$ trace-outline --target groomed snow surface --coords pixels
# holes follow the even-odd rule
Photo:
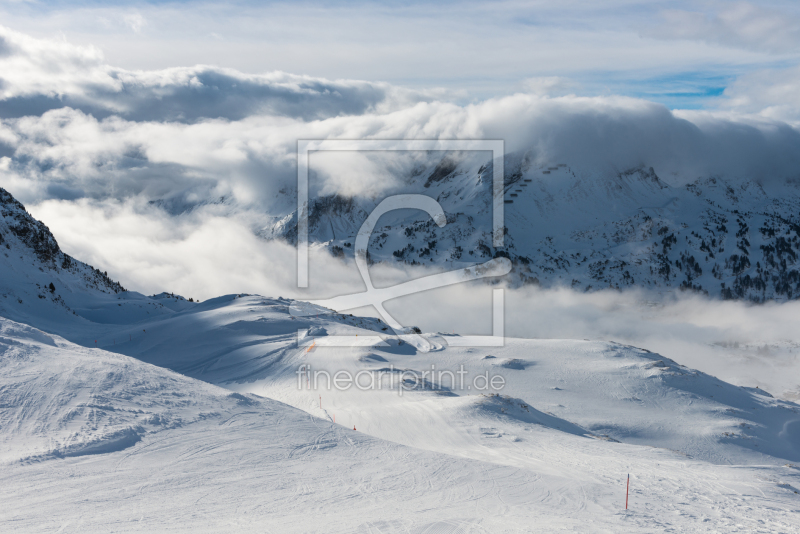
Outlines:
[[[425,334],[428,352],[388,336],[376,320],[333,314],[293,317],[288,300],[234,294],[198,304],[182,303],[126,325],[124,313],[105,325],[74,314],[51,315],[39,325],[50,333],[5,318],[0,321],[0,531],[5,532],[741,532],[800,532],[800,407],[758,390],[734,386],[642,349],[607,342],[507,339],[504,347],[486,349],[449,347],[447,335]],[[312,378],[319,372],[359,374],[361,387],[380,377],[383,388],[338,390]],[[331,347],[335,335],[383,336],[386,342],[355,347]],[[501,390],[476,389],[476,376],[487,373],[506,382]],[[122,308],[130,295],[107,295],[104,308]],[[443,374],[460,370],[464,370],[464,387]],[[629,509],[625,511],[625,483],[631,473]]]

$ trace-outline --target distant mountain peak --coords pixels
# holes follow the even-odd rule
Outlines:
[[[424,194],[435,198],[446,212],[448,225],[438,229],[426,214],[413,210],[383,216],[370,241],[369,262],[401,263],[450,269],[453,265],[475,264],[503,254],[515,264],[507,279],[511,285],[538,284],[546,287],[567,286],[584,292],[608,288],[642,287],[658,291],[687,290],[725,298],[758,301],[796,299],[800,295],[800,189],[795,182],[771,183],[768,189],[760,180],[702,175],[686,185],[662,180],[653,166],[643,163],[621,170],[617,168],[589,169],[566,162],[544,162],[531,149],[504,155],[504,247],[494,248],[491,236],[493,160],[475,154],[449,152],[406,177],[404,193]],[[353,255],[352,243],[363,221],[378,202],[375,198],[327,196],[308,199],[309,241],[325,245],[335,257]],[[259,235],[297,243],[295,210]]]

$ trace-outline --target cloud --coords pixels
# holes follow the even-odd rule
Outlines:
[[[85,85],[109,83],[97,70],[97,66],[102,58],[102,54],[98,49],[88,46],[75,46],[63,40],[44,40],[36,39],[0,26],[0,85],[0,101],[5,101],[22,96],[38,96],[44,98],[56,98],[60,95],[73,93],[81,94]]]
[[[363,113],[374,110],[400,107],[431,98],[422,92],[403,89],[386,84],[347,80],[333,81],[279,72],[256,75],[211,66],[179,67],[153,71],[133,71],[111,67],[103,62],[103,55],[96,48],[71,45],[63,41],[37,40],[0,26],[0,119],[42,114],[50,110],[71,107],[100,118],[117,116],[136,121],[163,121],[194,122],[206,118],[242,119],[255,114],[292,117],[308,120]]]
[[[4,36],[0,36],[0,58],[4,58],[13,54],[13,49]]]
[[[702,34],[685,38],[655,37],[664,6],[683,12],[702,11],[712,18],[731,8],[731,3],[675,1],[669,3],[634,0],[547,2],[476,2],[472,0],[432,4],[385,2],[305,2],[300,10],[292,1],[219,3],[195,1],[138,3],[135,9],[148,23],[136,34],[124,20],[132,14],[130,6],[64,0],[58,3],[0,4],[0,17],[5,25],[42,37],[65,34],[74,43],[92,43],[104,51],[109,63],[128,70],[159,70],[181,65],[223,65],[247,73],[282,71],[329,79],[383,80],[397,86],[420,88],[443,87],[462,94],[460,102],[510,94],[527,78],[557,76],[575,80],[581,94],[660,95],[664,79],[695,73],[726,79],[775,60],[777,55],[762,49],[702,40]],[[798,12],[789,2],[764,0],[761,8],[790,21]],[[779,58],[799,60],[797,50],[786,48]],[[673,96],[652,97],[664,102],[674,102]]]
[[[574,83],[567,78],[556,76],[548,76],[546,77],[534,77],[523,80],[522,85],[524,92],[539,96],[562,96],[573,92]]]
[[[661,11],[660,16],[663,22],[647,34],[651,36],[668,39],[686,39],[778,54],[783,54],[800,49],[800,15],[794,10],[780,9],[776,6],[764,6],[743,2],[726,3],[714,2],[709,5],[710,10],[702,11],[675,9]]]
[[[528,94],[518,94],[463,106],[445,102],[419,103],[401,109],[312,120],[258,113],[239,120],[215,119],[186,123],[178,121],[135,121],[113,116],[102,119],[69,107],[0,122],[0,144],[12,161],[4,175],[8,189],[28,203],[48,198],[112,198],[120,200],[137,196],[147,200],[180,199],[184,203],[208,203],[226,196],[232,209],[250,209],[280,217],[295,207],[292,193],[296,182],[296,144],[298,139],[505,139],[506,153],[527,151],[538,161],[566,161],[587,179],[640,166],[652,166],[666,182],[679,186],[705,176],[722,176],[733,180],[752,179],[765,183],[795,178],[800,164],[800,132],[786,123],[760,116],[681,111],[674,112],[652,102],[622,97],[544,97]],[[408,177],[416,160],[360,154],[314,155],[316,181],[311,195],[333,194],[370,196],[392,190]]]
[[[800,65],[789,68],[781,69],[766,69],[746,74],[738,78],[727,87],[719,104],[721,108],[742,115],[749,114],[759,116],[769,120],[778,121],[784,121],[791,124],[796,128],[800,127]]]
[[[133,32],[137,33],[141,32],[142,28],[146,25],[147,22],[144,16],[139,13],[131,13],[124,16],[124,21],[130,28]]]
[[[172,217],[161,210],[138,199],[101,201],[84,198],[75,201],[51,200],[27,207],[34,217],[47,221],[63,250],[75,257],[106,270],[112,278],[124,280],[125,286],[149,295],[167,290],[205,300],[223,294],[247,292],[278,296],[299,296],[328,291],[346,292],[361,287],[358,272],[350,265],[332,260],[326,250],[313,249],[311,256],[312,284],[307,292],[296,289],[296,248],[279,241],[264,241],[253,234],[251,213],[233,215],[219,211],[216,205],[202,206],[178,218]]]
[[[337,194],[346,197],[360,196],[373,197],[401,185],[403,175],[410,176],[415,156],[405,157],[380,153],[352,152],[317,152],[309,155],[309,168],[313,169],[311,178],[317,180],[323,184],[318,193],[324,196]]]
[[[753,179],[766,182],[794,176],[799,163],[800,132],[782,122],[726,117],[682,111],[673,112],[660,105],[641,100],[621,97],[569,97],[545,98],[526,95],[516,95],[508,98],[490,100],[467,109],[471,116],[467,122],[479,124],[481,133],[488,138],[506,138],[506,151],[530,149],[545,159],[569,162],[588,176],[606,172],[615,172],[638,166],[651,166],[671,185],[682,185],[703,176],[716,175],[735,179]]]

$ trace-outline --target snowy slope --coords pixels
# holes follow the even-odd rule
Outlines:
[[[523,527],[535,517],[519,487],[535,490],[528,476],[503,467],[455,459],[376,440],[314,418],[275,401],[234,393],[125,357],[94,349],[85,349],[26,326],[0,318],[0,422],[2,446],[0,490],[4,504],[0,517],[3,532],[28,532],[56,530],[67,532],[152,531],[225,531],[342,532],[381,530],[422,532],[431,526],[475,525],[476,531],[503,531]],[[545,518],[565,515],[552,506],[538,508]],[[562,517],[566,525],[578,526],[577,521]]]
[[[255,401],[129,358],[95,349],[83,348],[25,325],[0,319],[0,342],[2,346],[2,422],[3,432],[0,459],[3,463],[22,463],[113,452],[131,447],[148,435],[198,422],[207,414],[231,411]]]
[[[298,368],[309,364],[313,370],[368,372],[373,375],[390,367],[412,373],[404,377],[414,379],[433,365],[440,370],[466,369],[465,387],[454,388],[444,376],[445,390],[414,391],[401,396],[395,390],[338,392],[319,382],[328,406],[341,408],[341,415],[354,413],[352,422],[362,424],[366,432],[372,432],[371,422],[390,411],[421,399],[438,410],[463,410],[463,402],[481,392],[466,388],[478,374],[502,375],[506,382],[500,393],[585,430],[587,434],[628,443],[665,448],[716,463],[800,461],[800,408],[794,403],[777,400],[760,390],[737,387],[644,350],[606,342],[508,339],[505,347],[489,349],[448,347],[446,335],[426,335],[435,350],[423,353],[384,334],[376,320],[340,315],[296,318],[289,313],[290,301],[251,296],[231,296],[207,301],[191,311],[166,319],[140,323],[135,328],[100,327],[79,341],[89,345],[97,335],[99,346],[232,389],[276,398],[322,417],[331,413],[315,411],[319,394],[298,387]],[[324,346],[328,337],[338,335],[371,335],[383,334],[390,345],[337,348]],[[298,343],[298,331],[310,330],[317,336],[317,346],[311,351]],[[417,446],[393,433],[393,422],[386,427],[389,435],[375,429],[375,435]]]
[[[438,200],[447,214],[447,226],[439,229],[424,213],[408,211],[384,218],[374,234],[369,251],[372,262],[399,262],[445,268],[454,263],[478,263],[499,255],[509,255],[516,265],[508,279],[514,284],[532,283],[547,286],[568,286],[584,291],[635,286],[663,291],[679,288],[727,298],[743,298],[757,301],[793,299],[800,295],[800,272],[797,267],[800,250],[800,183],[740,178],[700,177],[688,184],[671,184],[646,165],[630,169],[583,168],[578,164],[540,161],[532,150],[507,155],[504,164],[505,247],[494,249],[491,237],[491,160],[471,154],[442,154],[440,161],[403,178],[403,193],[423,193]],[[354,239],[359,227],[380,199],[331,195],[309,199],[309,236],[312,242],[326,245],[334,256],[352,255]],[[265,237],[296,241],[296,213],[292,212],[275,225],[258,231]]]
[[[581,435],[586,430],[503,397],[440,397],[455,404],[435,406],[429,393],[409,393],[397,404],[352,403],[348,416],[347,398],[326,399],[345,417],[359,415],[359,431],[315,417],[272,400],[234,393],[122,356],[79,346],[2,318],[0,390],[2,461],[0,492],[5,505],[0,515],[3,532],[218,531],[343,532],[504,532],[533,531],[602,532],[652,532],[654,528],[691,532],[790,532],[800,527],[797,515],[800,470],[774,463],[756,466],[720,466],[663,449],[625,444]],[[415,442],[428,451],[370,437],[361,426],[377,428],[379,420],[404,440]],[[625,473],[632,472],[631,510],[624,511]],[[253,299],[241,298],[238,303],[253,307]]]

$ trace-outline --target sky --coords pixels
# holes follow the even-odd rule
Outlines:
[[[784,75],[800,62],[800,4],[790,1],[736,2],[710,1],[609,1],[571,0],[558,2],[537,1],[463,2],[231,2],[49,2],[7,1],[0,4],[1,24],[38,38],[56,38],[101,50],[107,63],[124,69],[147,70],[202,64],[231,68],[249,74],[279,71],[321,78],[379,81],[420,90],[443,89],[461,103],[527,90],[595,96],[616,94],[644,98],[675,108],[690,109],[717,107],[721,96],[739,96],[755,78]]]

